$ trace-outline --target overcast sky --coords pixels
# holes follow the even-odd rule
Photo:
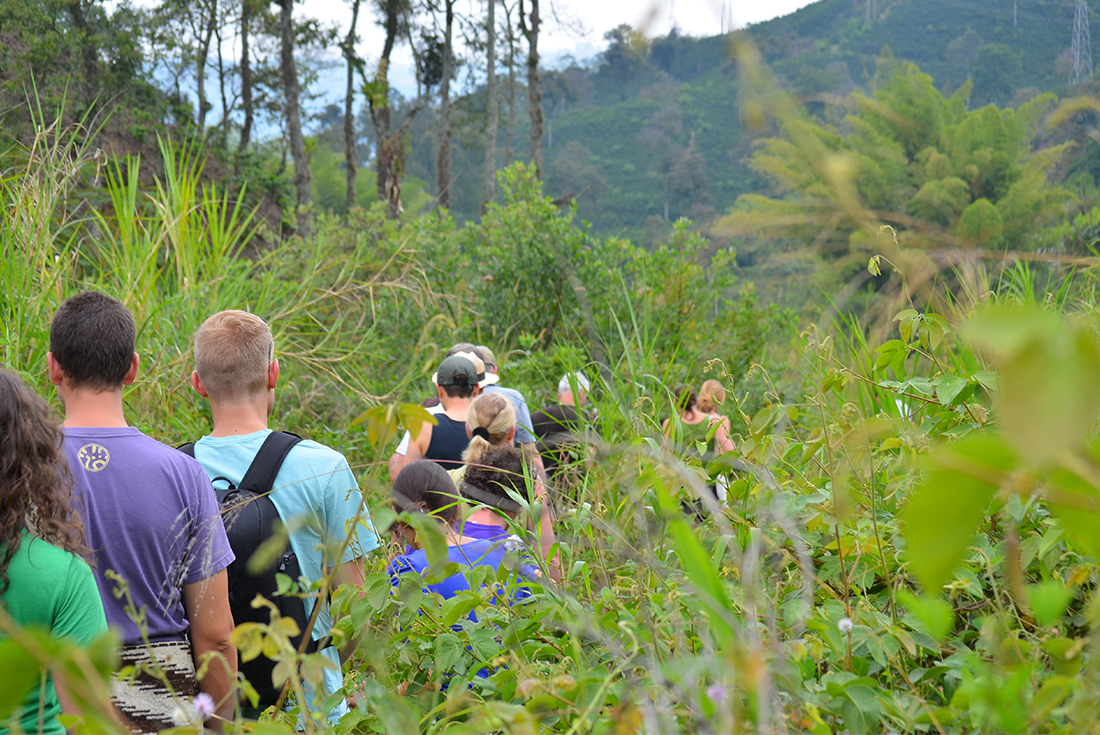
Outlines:
[[[736,28],[788,14],[808,4],[811,0],[549,0],[542,0],[543,26],[539,42],[544,64],[552,68],[567,55],[582,60],[592,57],[604,48],[604,33],[624,23],[644,31],[647,36],[660,36],[668,33],[674,19],[682,34],[697,36],[717,36],[723,29],[723,10]],[[349,0],[304,0],[295,12],[337,24],[345,32],[351,16]],[[368,2],[364,0],[359,23],[360,55],[372,65],[377,62],[385,34],[377,24]],[[406,93],[415,93],[415,79],[412,75],[411,58],[405,48],[395,52],[391,83]],[[455,8],[461,13],[472,16],[484,13],[484,0],[459,0]],[[334,91],[342,89],[339,74],[332,74]],[[330,86],[324,78],[320,86]]]

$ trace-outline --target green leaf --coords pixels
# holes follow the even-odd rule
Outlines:
[[[1077,676],[1082,668],[1081,643],[1067,638],[1053,638],[1045,641],[1041,644],[1041,648],[1048,654],[1052,668],[1058,674],[1068,676]]]
[[[906,309],[895,315],[894,320],[899,322],[899,331],[904,342],[908,344],[913,340],[915,325],[920,323],[921,315],[913,309]]]
[[[699,600],[710,613],[712,628],[718,636],[720,642],[724,644],[732,639],[733,633],[729,620],[732,613],[724,584],[716,572],[708,554],[690,527],[680,518],[673,518],[668,525],[682,566],[688,578],[700,593]]]
[[[907,543],[906,555],[911,569],[929,593],[934,593],[950,580],[965,550],[971,543],[977,527],[1003,479],[1016,465],[1016,457],[999,437],[987,434],[974,434],[933,454],[926,463],[922,479],[902,517],[905,524],[903,534]]]
[[[0,689],[0,721],[7,721],[16,707],[22,704],[27,694],[38,685],[40,678],[40,663],[13,638],[0,639],[0,671],[4,672],[4,684]]]
[[[995,309],[976,316],[968,329],[976,342],[996,351],[1000,368],[998,407],[1006,437],[1022,456],[1035,463],[1047,462],[1061,451],[1074,448],[1080,444],[1100,412],[1100,351],[1093,336],[1084,329],[1074,327],[1058,316],[1037,310]]]
[[[934,381],[936,388],[936,397],[942,405],[947,406],[953,405],[956,399],[968,385],[966,380],[957,376],[951,375],[945,375]]]
[[[1079,473],[1079,469],[1074,461],[1069,467],[1059,465],[1049,471],[1043,493],[1070,539],[1095,558],[1100,558],[1100,488],[1095,487],[1089,479],[1081,474],[1092,475],[1087,470],[1092,465],[1085,465],[1085,472]]]
[[[876,349],[877,356],[875,365],[875,369],[880,371],[891,365],[899,353],[907,354],[908,349],[905,343],[900,340],[894,339],[884,343]]]
[[[1077,680],[1064,676],[1052,676],[1044,681],[1028,706],[1028,714],[1034,724],[1039,725],[1045,725],[1050,714],[1058,706],[1072,693],[1077,686]]]
[[[928,594],[918,597],[907,589],[901,588],[897,594],[897,599],[906,607],[916,620],[919,629],[936,641],[942,641],[952,629],[954,622],[954,612],[951,606],[939,596]]]
[[[1041,627],[1049,627],[1058,621],[1065,611],[1067,606],[1074,596],[1074,591],[1058,581],[1050,580],[1037,585],[1028,585],[1027,590],[1028,601],[1037,622]]]
[[[500,648],[491,631],[485,628],[479,628],[470,632],[469,637],[472,650],[476,657],[481,661],[490,661],[500,653]]]
[[[463,649],[460,639],[452,633],[443,633],[436,638],[434,649],[435,672],[437,676],[453,671],[457,665],[461,657]]]

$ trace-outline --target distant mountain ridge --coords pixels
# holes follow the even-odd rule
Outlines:
[[[601,234],[622,234],[641,241],[658,241],[677,217],[685,216],[703,222],[728,211],[740,194],[759,190],[764,184],[746,165],[754,143],[740,125],[737,72],[729,54],[729,37],[690,38],[673,34],[653,39],[639,39],[625,25],[608,34],[608,47],[594,64],[546,72],[543,82],[548,134],[545,140],[546,193],[555,197],[578,197],[578,215]],[[805,97],[826,92],[844,94],[872,83],[877,59],[886,46],[899,61],[913,61],[947,94],[972,79],[971,107],[987,104],[1012,105],[1044,90],[1064,94],[1068,79],[1074,0],[821,0],[786,16],[751,26],[748,30],[782,87]],[[453,211],[459,219],[476,218],[479,209],[481,149],[475,122],[469,135],[456,137],[466,145],[455,151],[456,186],[452,189]],[[434,181],[435,119],[429,112],[414,126],[408,172],[426,181]],[[525,110],[519,110],[514,142],[517,158],[526,151]],[[464,102],[475,121],[485,101],[474,94]],[[1100,35],[1100,16],[1092,12],[1093,29]]]

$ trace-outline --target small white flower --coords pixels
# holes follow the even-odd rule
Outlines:
[[[174,725],[182,727],[190,723],[190,719],[185,712],[181,708],[177,707],[171,714],[171,719]]]
[[[839,629],[843,633],[848,633],[852,631],[854,627],[854,623],[849,617],[844,617],[839,620],[837,624]]]
[[[504,540],[504,547],[507,552],[512,553],[524,549],[523,541],[516,535],[511,535]]]

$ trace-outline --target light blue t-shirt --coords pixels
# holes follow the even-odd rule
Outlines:
[[[532,422],[530,412],[525,398],[519,391],[496,384],[484,386],[481,393],[500,393],[506,395],[513,403],[516,413],[516,425],[515,442],[521,444],[528,444],[538,441],[532,432]]]
[[[353,560],[377,548],[379,541],[355,478],[344,456],[317,442],[303,440],[290,450],[277,476],[270,497],[289,533],[289,545],[298,558],[303,575],[311,582],[321,578],[324,568]],[[271,430],[269,429],[241,436],[225,437],[204,437],[195,443],[195,456],[211,479],[222,477],[238,486]],[[335,669],[325,669],[326,694],[330,695],[344,685],[336,647],[328,647],[320,652],[336,664]],[[328,636],[332,627],[327,601],[319,614],[311,636],[316,640]],[[350,530],[351,539],[341,559],[325,559],[325,547],[338,547],[348,536],[347,526],[359,513],[359,519]],[[348,711],[346,703],[342,703],[329,714],[334,721]],[[307,616],[312,613],[313,600],[305,599]]]

